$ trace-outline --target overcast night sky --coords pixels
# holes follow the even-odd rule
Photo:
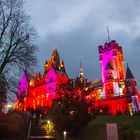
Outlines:
[[[31,16],[31,23],[38,32],[37,45],[39,47],[38,58],[38,65],[36,69],[37,72],[43,72],[44,65],[45,61],[49,58],[55,45],[58,44],[58,51],[62,60],[64,60],[67,73],[71,78],[78,76],[80,64],[82,60],[85,77],[91,80],[101,78],[101,73],[98,56],[98,45],[104,44],[107,38],[107,31],[106,27],[109,26],[110,35],[111,39],[116,40],[123,48],[125,66],[127,62],[128,63],[134,75],[138,82],[139,88],[140,88],[140,30],[140,0],[76,0],[25,0],[25,8],[26,14]]]

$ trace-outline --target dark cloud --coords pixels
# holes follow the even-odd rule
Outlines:
[[[125,0],[121,1],[117,0],[73,0],[69,1],[63,0],[41,0],[37,1],[31,0],[26,0],[25,7],[26,11],[31,17],[32,23],[39,33],[38,44],[40,50],[38,54],[39,63],[38,64],[37,71],[43,71],[43,67],[46,59],[50,59],[49,58],[55,45],[58,44],[58,50],[62,59],[64,59],[68,75],[71,77],[74,77],[78,75],[80,65],[80,61],[82,61],[86,77],[90,79],[94,79],[101,78],[100,64],[98,58],[98,45],[103,44],[107,38],[107,34],[106,27],[109,26],[110,34],[111,38],[116,40],[123,48],[124,55],[124,59],[125,63],[129,63],[131,69],[140,84],[140,73],[139,75],[140,67],[138,61],[140,57],[139,55],[140,49],[139,45],[140,43],[140,0]]]

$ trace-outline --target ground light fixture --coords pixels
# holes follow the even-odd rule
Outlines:
[[[63,132],[64,140],[66,140],[67,132],[65,131]]]

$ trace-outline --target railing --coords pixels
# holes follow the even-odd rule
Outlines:
[[[27,137],[29,140],[31,128],[32,121],[30,120],[28,131],[28,135]]]

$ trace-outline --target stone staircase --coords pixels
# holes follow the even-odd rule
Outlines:
[[[46,130],[44,129],[46,128],[44,128],[34,121],[32,121],[31,127],[30,136],[46,136],[47,134]]]
[[[35,140],[33,139],[42,140],[48,140],[46,139],[51,140],[59,140],[57,138],[52,136],[48,136],[46,131],[45,128],[44,128],[33,120],[32,121],[31,125],[30,134],[28,140]]]

